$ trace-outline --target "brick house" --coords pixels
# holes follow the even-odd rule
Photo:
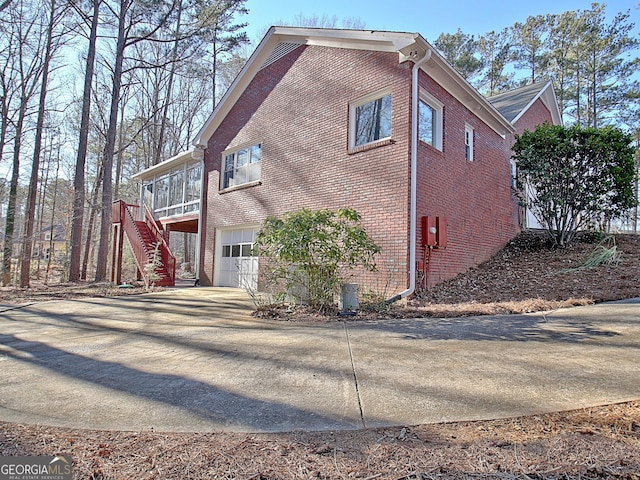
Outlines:
[[[513,124],[516,134],[520,135],[526,130],[533,131],[537,125],[547,122],[554,124],[561,124],[562,120],[551,81],[542,84],[536,83],[488,98],[489,102],[508,120]],[[528,228],[542,228],[539,222],[530,211],[523,210],[519,212],[521,226]],[[511,159],[512,179],[515,175],[516,165],[514,160]],[[513,146],[514,138],[510,137],[509,149]]]
[[[513,168],[509,162],[513,135],[545,121],[559,123],[560,116],[551,84],[536,84],[486,100],[447,63],[421,35],[408,33],[271,27],[193,142],[194,148],[136,175],[142,186],[141,195],[166,231],[193,231],[199,236],[198,272],[201,285],[258,287],[259,259],[252,256],[251,246],[265,217],[306,207],[310,209],[352,207],[362,214],[364,227],[382,249],[376,274],[360,274],[355,281],[383,294],[405,296],[421,285],[439,283],[485,261],[518,232],[521,225],[517,204],[511,190]],[[190,171],[201,175],[202,184],[185,185]],[[172,196],[172,184],[185,183],[182,193]],[[199,207],[185,211],[199,197]]]

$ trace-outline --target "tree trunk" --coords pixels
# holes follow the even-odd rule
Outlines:
[[[59,179],[60,159],[60,147],[58,144],[58,152],[56,161],[55,184],[53,200],[51,210],[52,208],[52,213],[50,225],[50,229],[49,252],[47,258],[46,271],[45,273],[44,284],[48,285],[49,276],[52,258],[54,253],[54,237],[55,215],[56,208]]]
[[[597,93],[597,66],[596,68],[597,60],[597,56],[594,48],[594,50],[592,58],[593,64],[592,85],[593,83],[592,92],[592,111],[593,123],[592,121],[593,128],[598,128],[598,121],[597,114],[598,116]]]
[[[116,168],[114,186],[114,194],[116,199],[120,198],[119,197],[119,189],[122,171],[123,158],[124,154],[125,134],[125,128],[124,121],[121,120],[121,124],[119,129],[118,140],[118,146],[116,160]],[[121,111],[120,118],[124,119],[125,112],[126,108],[126,102],[123,101],[121,104]]]
[[[91,31],[89,39],[89,47],[86,62],[80,132],[78,151],[75,168],[73,213],[71,233],[70,252],[69,281],[75,282],[80,279],[80,263],[82,246],[83,223],[85,203],[85,169],[90,121],[91,93],[95,60],[100,0],[93,0],[93,13],[91,21]]]
[[[23,239],[23,244],[20,275],[20,287],[23,288],[29,287],[30,281],[30,274],[33,240],[33,235],[37,197],[39,172],[40,168],[40,152],[42,145],[42,132],[44,127],[44,123],[46,110],[46,100],[48,84],[49,70],[53,46],[53,30],[55,25],[56,7],[56,0],[51,0],[49,7],[51,8],[47,32],[47,38],[46,42],[39,101],[38,114],[36,125],[34,149],[28,193],[26,213],[25,228]]]
[[[96,182],[93,189],[90,201],[90,211],[83,259],[80,279],[86,280],[91,249],[94,229],[95,219],[97,214],[98,196],[102,184],[103,172],[103,168],[100,164],[96,178]]]
[[[11,283],[11,267],[13,247],[13,240],[15,224],[18,182],[19,182],[20,154],[22,134],[27,107],[28,99],[23,96],[16,125],[12,169],[12,174],[10,182],[9,194],[4,235],[5,235],[3,249],[3,259],[1,267],[1,276],[2,284],[7,285]]]
[[[581,93],[580,70],[580,65],[577,61],[576,65],[576,69],[575,73],[576,79],[575,86],[576,96],[576,124],[582,127],[581,120],[581,98],[580,100]]]
[[[4,148],[6,141],[7,130],[9,125],[9,102],[7,96],[7,91],[3,88],[0,92],[0,159],[3,159]],[[4,77],[4,72],[0,72],[3,86],[6,82],[6,79]]]
[[[191,235],[188,233],[184,232],[183,235],[183,250],[184,248],[183,257],[183,261],[190,266],[190,270],[193,265],[193,263],[191,257],[191,252],[190,245]]]
[[[181,25],[182,1],[179,1],[177,15],[175,40],[173,45],[167,90],[160,120],[160,128],[156,150],[153,164],[156,165],[162,161],[163,146],[169,107],[171,101],[173,84],[177,62],[177,56]]]
[[[118,109],[119,103],[123,69],[124,52],[126,46],[125,21],[129,5],[128,0],[120,0],[120,6],[117,44],[114,70],[110,113],[105,152],[103,159],[103,182],[100,233],[95,278],[96,282],[105,281],[107,277],[107,268],[110,243],[111,219],[111,210],[113,198],[112,183],[113,171],[112,173],[117,130]]]
[[[31,29],[36,28],[37,22],[32,18],[32,23],[23,25],[21,11],[16,22],[16,31],[12,33],[12,38],[16,43],[16,50],[12,53],[20,67],[16,76],[15,80],[20,92],[18,113],[14,123],[15,132],[12,171],[6,217],[2,264],[0,266],[0,279],[4,285],[11,283],[11,275],[13,240],[15,227],[17,194],[19,180],[20,158],[22,143],[23,131],[30,101],[38,85],[42,66],[40,46],[40,36],[38,32]],[[27,49],[27,37],[34,40],[31,48]]]
[[[213,62],[212,67],[212,106],[214,110],[218,102],[216,97],[217,91],[217,87],[216,83],[217,77],[217,27],[214,27],[214,33],[212,43],[213,47],[212,58]]]
[[[52,159],[51,146],[49,147],[49,156],[44,174],[44,179],[41,183],[38,213],[38,226],[36,232],[42,232],[44,225],[44,208],[47,188],[48,188],[50,164]],[[37,262],[36,278],[40,279],[40,266],[43,247],[41,238],[39,238],[39,246]]]

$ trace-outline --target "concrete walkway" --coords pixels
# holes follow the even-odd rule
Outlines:
[[[505,417],[577,408],[640,398],[640,299],[562,310],[545,314],[449,319],[392,320],[325,324],[296,324],[255,320],[250,315],[253,305],[244,292],[230,289],[192,288],[139,296],[47,302],[19,307],[0,307],[0,421],[32,423],[94,429],[216,432],[221,431],[260,432],[346,429]]]

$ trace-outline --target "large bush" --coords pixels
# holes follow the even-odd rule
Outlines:
[[[541,224],[546,228],[555,244],[562,246],[571,241],[578,230],[593,227],[601,227],[631,208],[636,203],[633,188],[635,177],[634,149],[631,136],[616,128],[608,127],[597,129],[577,126],[567,127],[545,124],[537,127],[534,132],[526,131],[515,139],[513,158],[517,161],[517,194],[523,205],[529,208]]]
[[[282,285],[286,288],[287,293],[298,301],[323,311],[333,304],[333,295],[338,292],[341,284],[346,283],[353,270],[360,267],[372,272],[376,269],[375,256],[380,250],[360,224],[361,216],[352,208],[333,210],[323,209],[314,211],[307,209],[287,213],[280,218],[267,217],[257,237],[256,245],[261,258],[268,260],[262,264],[267,281],[273,284]]]

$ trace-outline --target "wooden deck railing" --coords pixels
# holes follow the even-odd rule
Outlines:
[[[151,233],[153,243],[159,245],[160,260],[170,278],[172,285],[175,281],[176,265],[176,260],[169,248],[156,221],[146,205],[144,207],[144,220],[136,220],[139,216],[140,206],[127,204],[120,199],[112,204],[112,222],[120,224],[124,233],[128,239],[138,268],[140,272],[144,272],[145,265],[152,259],[153,253],[145,241],[136,221],[144,221]]]
[[[144,220],[147,225],[154,236],[155,242],[160,245],[159,249],[161,257],[161,261],[168,273],[172,282],[175,282],[176,264],[176,260],[169,247],[163,235],[158,223],[153,216],[146,204],[144,206]]]

